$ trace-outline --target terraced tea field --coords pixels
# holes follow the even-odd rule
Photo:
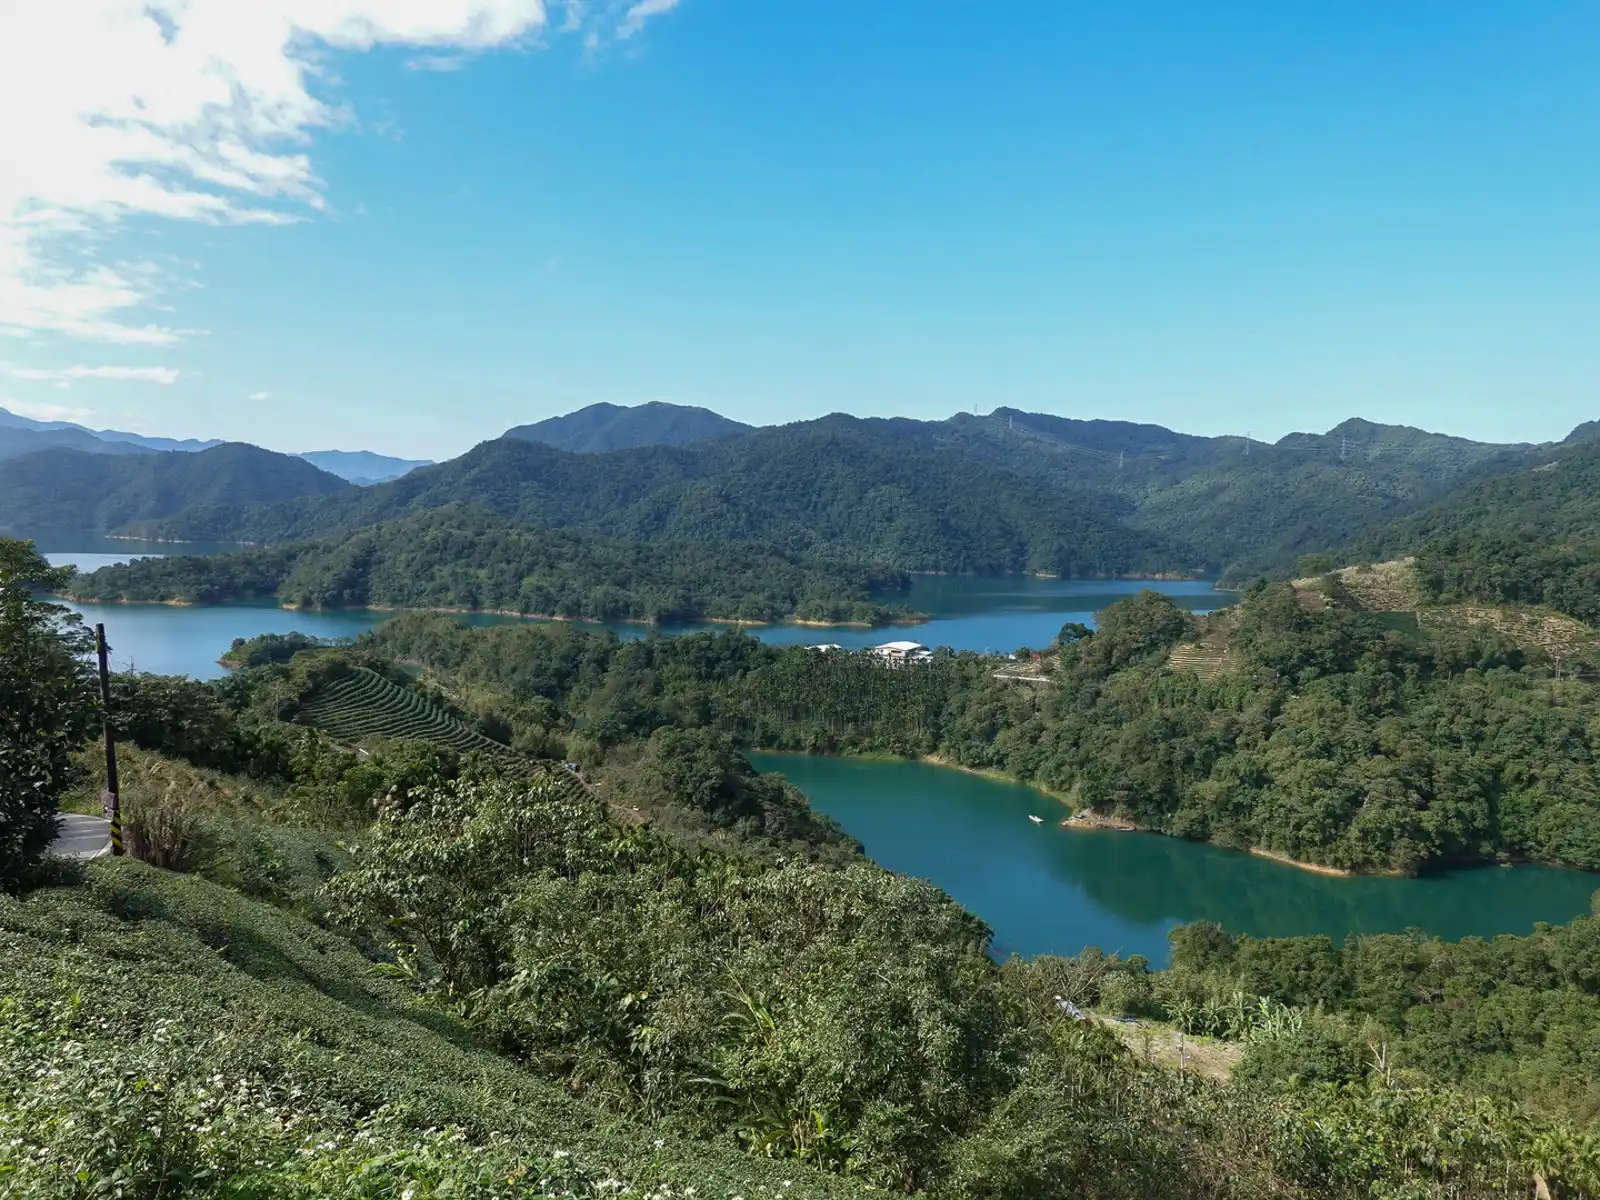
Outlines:
[[[373,671],[364,668],[326,685],[303,703],[296,721],[319,728],[338,740],[347,742],[376,737],[427,741],[458,752],[476,751],[499,755],[512,755],[509,748],[486,737],[428,701],[423,696],[398,686]]]

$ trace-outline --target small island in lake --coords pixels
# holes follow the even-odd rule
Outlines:
[[[497,613],[554,619],[666,622],[699,620],[754,624],[790,621],[821,625],[915,623],[926,616],[880,598],[909,590],[910,575],[888,567],[821,561],[750,543],[643,543],[537,528],[452,505],[328,538],[212,555],[139,559],[72,578],[65,594],[82,602],[204,604],[270,600],[293,609],[373,608]]]

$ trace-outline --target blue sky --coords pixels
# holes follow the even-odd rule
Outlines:
[[[837,411],[936,418],[1000,405],[1272,438],[1357,415],[1495,440],[1546,440],[1600,414],[1600,154],[1600,10],[1585,4],[1131,4],[692,0],[540,8],[531,0],[432,0],[321,0],[342,10],[338,26],[302,17],[309,0],[260,0],[282,18],[250,29],[181,27],[191,9],[174,8],[150,45],[148,75],[102,82],[70,58],[82,29],[32,30],[29,70],[81,127],[91,83],[104,112],[184,83],[165,58],[186,45],[236,65],[252,113],[221,119],[199,86],[155,123],[161,150],[80,149],[115,161],[108,172],[76,171],[72,136],[20,147],[26,177],[10,186],[12,272],[0,243],[1,405],[155,433],[235,437],[285,449],[354,448],[444,458],[508,427],[600,401],[700,403],[745,421],[772,423]],[[99,62],[124,61],[142,6],[102,0],[108,12]],[[56,214],[46,236],[19,230],[19,215]],[[144,176],[159,194],[135,196],[128,181]]]

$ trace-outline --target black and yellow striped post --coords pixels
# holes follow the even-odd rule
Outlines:
[[[102,703],[104,749],[106,762],[106,788],[102,795],[103,812],[110,825],[111,854],[119,856],[124,854],[120,808],[119,784],[117,768],[115,738],[111,717],[111,700],[108,664],[108,647],[103,624],[96,624],[95,631],[100,691]]]

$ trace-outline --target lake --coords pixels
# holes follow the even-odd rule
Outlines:
[[[1530,932],[1536,920],[1560,924],[1587,912],[1600,876],[1539,866],[1485,867],[1423,879],[1324,876],[1235,851],[1153,834],[1061,828],[1062,806],[1033,789],[929,764],[780,754],[750,754],[754,766],[786,775],[813,803],[861,841],[872,858],[885,868],[932,881],[992,927],[997,954],[1073,954],[1090,945],[1121,954],[1143,954],[1159,966],[1167,961],[1166,933],[1178,924],[1209,918],[1232,932],[1268,936],[1395,932],[1414,926],[1447,938]]]
[[[779,645],[831,642],[858,649],[901,637],[960,650],[1008,652],[1024,646],[1041,647],[1049,643],[1067,621],[1092,624],[1093,613],[1145,587],[1160,590],[1191,611],[1204,612],[1233,601],[1205,581],[1081,581],[1024,577],[914,576],[910,593],[889,598],[929,614],[932,619],[918,625],[871,628],[782,625],[748,627],[747,631],[765,641]],[[115,666],[213,679],[225,671],[216,661],[236,638],[295,631],[321,638],[352,637],[394,615],[372,610],[314,611],[288,610],[269,604],[199,606],[70,604],[90,623],[105,623]],[[91,535],[41,532],[34,536],[42,554],[55,565],[76,565],[84,572],[142,555],[159,555],[176,549],[169,544],[116,541]],[[624,638],[646,637],[650,627],[628,622],[579,622],[580,627],[609,629]],[[719,623],[684,623],[659,627],[664,635],[732,629]],[[461,619],[477,625],[518,619],[478,613]],[[185,547],[184,552],[216,552],[228,546]]]
[[[1393,931],[1416,925],[1447,937],[1528,931],[1535,920],[1564,921],[1584,911],[1600,878],[1538,867],[1490,868],[1424,880],[1325,877],[1219,848],[1154,835],[1060,829],[1061,806],[1031,789],[925,764],[752,754],[760,769],[781,771],[890,869],[929,879],[991,925],[999,952],[1072,954],[1087,945],[1166,962],[1166,933],[1178,923],[1211,918],[1233,931],[1267,935]],[[934,618],[925,624],[888,630],[755,627],[749,632],[776,643],[836,642],[859,647],[899,637],[974,651],[1046,645],[1066,621],[1092,622],[1092,613],[1143,587],[1154,587],[1192,611],[1207,611],[1233,599],[1202,582],[1070,581],[1012,577],[918,576],[906,601]],[[295,631],[326,639],[358,635],[391,615],[372,611],[306,612],[270,606],[73,605],[90,623],[104,622],[116,666],[212,679],[225,673],[216,660],[238,637]],[[87,569],[173,548],[75,536],[38,539],[49,560]],[[646,627],[618,622],[608,627],[625,637],[645,636]],[[463,621],[493,623],[517,619],[475,614]],[[706,624],[664,629],[669,633],[730,627]]]

